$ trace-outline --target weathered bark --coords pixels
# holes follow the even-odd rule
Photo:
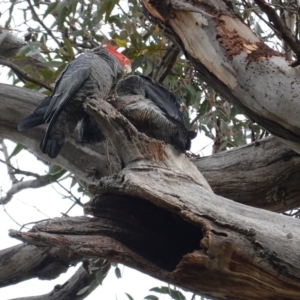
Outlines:
[[[162,1],[158,0],[141,0],[146,14],[152,22],[159,24],[165,34],[178,44],[198,72],[201,78],[207,82],[217,91],[227,99],[242,108],[248,116],[279,138],[291,148],[298,152],[300,151],[300,127],[299,123],[300,105],[299,97],[300,91],[300,80],[298,68],[292,68],[282,54],[273,50],[263,43],[227,6],[223,0],[198,1],[190,2],[183,0]]]
[[[87,112],[93,116],[116,150],[125,168],[119,174],[101,179],[95,192],[102,193],[87,207],[86,211],[102,218],[73,218],[51,221],[45,224],[39,224],[29,233],[12,231],[11,235],[29,243],[63,247],[82,255],[97,256],[106,256],[113,260],[125,263],[147,273],[195,292],[219,299],[300,299],[300,264],[298,248],[300,237],[299,220],[243,205],[223,198],[212,193],[209,187],[194,165],[170,146],[148,138],[137,132],[129,122],[105,102],[92,100],[87,103]],[[174,246],[183,244],[187,247],[174,251]],[[149,248],[149,240],[154,245]],[[173,229],[174,235],[169,234]]]
[[[52,279],[67,271],[70,265],[77,264],[83,257],[72,252],[57,248],[40,248],[30,245],[21,244],[0,251],[0,287],[18,283],[32,278],[47,279]]]
[[[59,165],[73,173],[82,180],[91,182],[94,181],[94,177],[88,178],[88,174],[92,172],[96,178],[101,178],[101,177],[109,174],[107,167],[106,168],[107,162],[103,145],[91,148],[83,147],[72,138],[69,139],[64,146],[58,157],[54,160],[41,153],[39,146],[45,131],[45,127],[36,128],[23,132],[19,132],[17,129],[18,122],[27,115],[31,113],[36,107],[38,102],[42,100],[43,95],[37,92],[4,84],[0,84],[0,136],[3,138],[7,138],[22,144],[29,148],[29,150],[44,161],[47,162]],[[111,156],[115,165],[118,166],[118,162],[114,159],[113,152]]]
[[[287,147],[276,139],[271,137],[235,149],[199,159],[195,163],[198,168],[207,180],[215,193],[227,198],[244,204],[277,212],[283,212],[299,206],[300,192],[300,171],[298,167],[300,160],[300,155]]]
[[[86,268],[83,266],[80,267],[71,278],[62,285],[56,285],[53,290],[49,293],[44,295],[25,297],[10,299],[13,300],[62,300],[60,299],[69,300],[79,300],[83,299],[89,295],[101,282],[96,283],[96,275],[97,271],[101,271],[103,277],[105,277],[110,268],[110,264],[105,260],[100,259],[94,262],[86,262]],[[95,270],[90,271],[91,267]],[[94,287],[90,286],[94,283]]]
[[[198,169],[202,172],[216,194],[245,204],[279,212],[300,206],[300,189],[299,185],[300,175],[300,156],[273,138],[268,138],[251,144],[211,156],[193,160]],[[80,179],[91,184],[103,176],[109,175],[104,145],[100,145],[96,147],[83,147],[72,139],[66,143],[57,159],[53,160],[42,154],[39,148],[40,142],[44,133],[44,127],[36,128],[23,132],[18,132],[17,127],[19,120],[33,111],[43,96],[37,92],[8,85],[0,84],[0,136],[13,140],[24,145],[37,156],[47,162],[59,165],[73,173]],[[110,159],[115,165],[118,171],[119,164],[114,151],[110,151]],[[94,177],[87,177],[92,169]]]
[[[244,206],[214,195],[205,181],[186,157],[159,142],[148,139],[136,132],[134,128],[104,103],[102,110],[92,101],[88,107],[89,112],[96,117],[105,134],[110,138],[125,168],[117,175],[101,179],[96,191],[102,194],[95,205],[91,205],[86,209],[102,219],[75,219],[72,227],[63,227],[70,219],[54,221],[44,230],[42,224],[35,228],[47,232],[11,233],[23,240],[38,245],[60,246],[81,255],[106,256],[183,287],[219,299],[299,299],[299,286],[300,269],[297,247],[300,238],[297,220]],[[294,149],[299,152],[300,130],[297,123],[299,103],[292,103],[298,92],[297,70],[288,68],[284,59],[277,53],[267,48],[229,11],[222,1],[191,2],[169,1],[171,5],[163,7],[166,1],[145,1],[149,13],[159,21],[169,36],[173,37],[196,67],[202,77],[224,96],[244,109],[249,116],[282,139]],[[291,175],[297,181],[298,173],[298,156],[283,147],[281,151],[267,151],[269,155],[260,160],[261,164],[246,165],[250,173],[243,172],[243,181],[249,186],[250,181],[262,201],[256,201],[255,205],[280,211],[284,206],[293,207],[287,200],[289,194],[294,201],[293,190],[295,186],[297,196],[299,190],[294,181],[290,186],[287,176]],[[70,170],[80,177],[85,178],[88,168],[97,165],[99,154],[95,152],[93,161],[90,151],[71,142],[64,147],[65,151],[55,162]],[[0,117],[0,135],[22,141],[39,154],[38,146],[42,131],[36,130],[23,134],[17,133],[12,121],[2,113]],[[241,174],[224,163],[224,176],[235,179],[232,190],[237,190],[236,183]],[[258,173],[260,181],[266,173],[268,185],[264,190],[262,183],[257,190],[255,179]],[[99,177],[106,175],[103,154],[98,169]],[[265,164],[268,159],[273,167],[280,166],[279,170],[273,169],[277,176],[271,175],[271,168]],[[284,170],[283,160],[289,158],[289,170]],[[12,114],[16,114],[14,105],[16,97],[8,107],[13,108]],[[84,227],[79,233],[76,226],[78,221]],[[93,222],[97,223],[94,232],[89,225]],[[242,199],[242,195],[231,192],[233,196]],[[225,153],[223,157],[230,159],[231,153]],[[177,249],[176,244],[190,247]],[[175,233],[172,237],[166,223]],[[149,221],[149,210],[154,222]],[[134,220],[128,221],[128,216],[134,216]],[[153,223],[165,229],[160,231]],[[273,152],[279,157],[273,160]],[[120,204],[120,215],[116,214]],[[247,173],[251,178],[244,180]],[[187,232],[195,232],[190,237]],[[260,174],[263,165],[265,170]],[[153,8],[155,2],[159,5]],[[223,185],[228,183],[223,179]]]

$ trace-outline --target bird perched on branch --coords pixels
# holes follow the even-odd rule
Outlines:
[[[38,107],[34,110],[34,112],[21,120],[18,124],[18,130],[20,131],[24,131],[40,125],[45,124],[44,117],[44,116],[51,101],[51,97],[45,97],[41,102]]]
[[[116,89],[117,95],[121,97],[124,101],[121,111],[136,127],[140,131],[154,138],[165,142],[171,144],[181,152],[184,152],[190,149],[192,139],[196,137],[196,132],[188,130],[184,123],[183,116],[180,110],[180,105],[175,95],[160,85],[154,82],[150,77],[132,75],[118,82]],[[130,98],[130,97],[135,95],[137,96]]]
[[[46,123],[50,123],[49,124],[44,137],[40,145],[42,152],[48,154],[50,158],[55,158],[58,154],[66,138],[72,133],[79,122],[94,122],[89,119],[83,108],[83,103],[87,97],[92,98],[106,98],[110,90],[123,73],[131,70],[131,62],[127,57],[120,53],[111,45],[107,45],[103,47],[96,48],[79,56],[75,60],[68,64],[57,80],[53,91],[51,95],[43,100],[38,108],[32,114],[21,121],[17,126],[20,131]]]

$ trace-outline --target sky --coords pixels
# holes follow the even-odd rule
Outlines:
[[[25,190],[15,195],[11,201],[6,205],[0,206],[0,250],[19,244],[19,241],[8,236],[8,230],[13,229],[18,230],[25,224],[38,221],[44,219],[59,217],[71,207],[72,202],[62,195],[66,195],[65,191],[54,183],[43,188]],[[121,280],[117,278],[112,267],[102,286],[100,286],[90,295],[85,299],[90,300],[102,299],[109,300],[127,300],[128,298],[125,293],[129,294],[136,300],[142,299],[146,296],[150,294],[149,289],[155,287],[166,286],[167,284],[162,282],[122,265],[119,265],[122,276]],[[80,265],[79,263],[76,267],[69,268],[68,272],[62,274],[56,279],[49,281],[34,279],[0,289],[0,299],[3,300],[28,296],[41,295],[52,291],[55,285],[62,284],[71,277]],[[13,165],[23,170],[27,170],[41,174],[45,174],[48,168],[27,151],[24,150],[11,160]],[[212,141],[203,134],[198,134],[197,138],[192,141],[192,152],[201,156],[212,154]],[[11,186],[10,178],[7,173],[6,165],[0,162],[0,197],[5,195],[5,193]],[[8,68],[0,67],[0,83],[9,83],[7,76]],[[75,206],[68,214],[71,216],[82,216],[83,212],[81,207]],[[13,151],[15,144],[7,140],[5,141],[9,154]],[[162,300],[169,299],[171,297],[153,293]],[[67,189],[70,187],[70,179],[63,182]],[[72,188],[72,192],[79,197],[83,196],[77,193],[76,188]],[[1,3],[1,12],[5,12],[5,3]],[[192,299],[192,293],[185,293],[187,299]],[[3,154],[0,150],[0,159],[4,160]],[[89,200],[86,196],[81,202],[86,202]],[[196,296],[195,300],[199,300],[201,298]],[[30,228],[31,224],[26,227]]]

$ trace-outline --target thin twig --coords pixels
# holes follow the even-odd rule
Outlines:
[[[190,122],[190,128],[193,127],[193,126],[201,116],[200,112],[198,112],[198,113],[194,119]]]
[[[160,83],[162,83],[169,74],[176,62],[178,54],[180,53],[180,49],[178,47],[177,49],[173,49],[175,50],[173,51],[166,68],[162,75],[160,77],[158,81]]]
[[[297,60],[292,63],[291,66],[294,67],[300,65],[300,46],[299,42],[285,23],[283,19],[276,13],[276,10],[271,7],[266,1],[262,0],[254,0],[255,2],[259,7],[268,17],[270,21],[279,32],[282,38],[292,50],[293,50],[297,57]]]
[[[172,44],[168,49],[162,58],[160,62],[157,66],[153,72],[153,74],[152,78],[160,83],[164,81],[165,77],[169,74],[170,71],[173,67],[176,61],[176,59],[180,51],[180,49],[174,44]],[[159,80],[157,80],[159,74],[165,69],[164,73],[161,76]]]
[[[39,17],[36,12],[33,6],[30,1],[31,0],[27,0],[28,6],[29,4],[30,9],[32,12],[32,14],[34,18],[46,31],[53,39],[57,44],[59,48],[60,46],[61,48],[61,44],[53,34],[51,30],[47,27]]]
[[[23,226],[19,223],[9,214],[4,205],[3,204],[3,209],[6,214],[13,222],[19,226]]]
[[[28,225],[35,224],[35,225],[39,223],[45,222],[50,220],[50,218],[46,218],[48,219],[44,219],[37,221],[29,222],[22,225],[20,229],[20,232],[23,228],[28,229],[26,226]]]
[[[22,69],[12,62],[8,60],[4,59],[0,59],[0,64],[8,67],[12,69],[16,74],[21,76],[23,78],[28,81],[39,85],[49,90],[49,91],[53,91],[53,87],[52,87],[48,84],[38,79],[33,77],[26,72],[22,70]]]
[[[1,159],[0,158],[0,162],[4,163],[5,164],[11,168],[13,169],[13,174],[17,174],[22,175],[31,176],[37,178],[38,178],[42,175],[39,175],[39,174],[28,171],[24,171],[17,168],[16,168],[9,163],[8,163],[5,161]]]
[[[80,200],[80,198],[77,198],[72,192],[67,189],[61,184],[60,183],[59,181],[55,181],[55,183],[56,183],[69,194],[75,199],[75,203],[83,207],[83,205]]]
[[[5,144],[3,140],[1,143],[2,151],[4,155],[5,161],[4,163],[7,165],[8,174],[12,182],[12,184],[14,184],[18,182],[18,179],[15,177],[13,168],[10,162],[10,161],[6,145]],[[2,159],[1,161],[3,162]]]

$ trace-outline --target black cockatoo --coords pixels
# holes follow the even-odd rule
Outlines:
[[[180,105],[175,95],[160,85],[154,82],[150,77],[139,75],[140,76],[132,75],[118,82],[116,90],[119,99],[126,99],[126,97],[136,95],[135,100],[130,102],[130,101],[122,107],[121,111],[136,127],[139,131],[143,132],[152,137],[165,142],[171,144],[181,152],[184,152],[190,149],[191,143],[191,139],[195,138],[197,134],[193,131],[189,131],[184,124],[183,116],[180,110]]]
[[[49,123],[47,130],[40,146],[42,152],[48,154],[50,158],[55,158],[58,154],[65,140],[74,130],[77,125],[81,120],[84,125],[86,122],[93,123],[97,126],[95,122],[88,117],[83,108],[83,103],[87,97],[105,99],[112,87],[124,72],[129,71],[131,63],[127,57],[120,53],[111,45],[97,48],[83,54],[70,63],[66,67],[57,80],[53,91],[51,95],[43,100],[38,108],[32,114],[21,121],[17,126],[20,131],[45,123]]]

